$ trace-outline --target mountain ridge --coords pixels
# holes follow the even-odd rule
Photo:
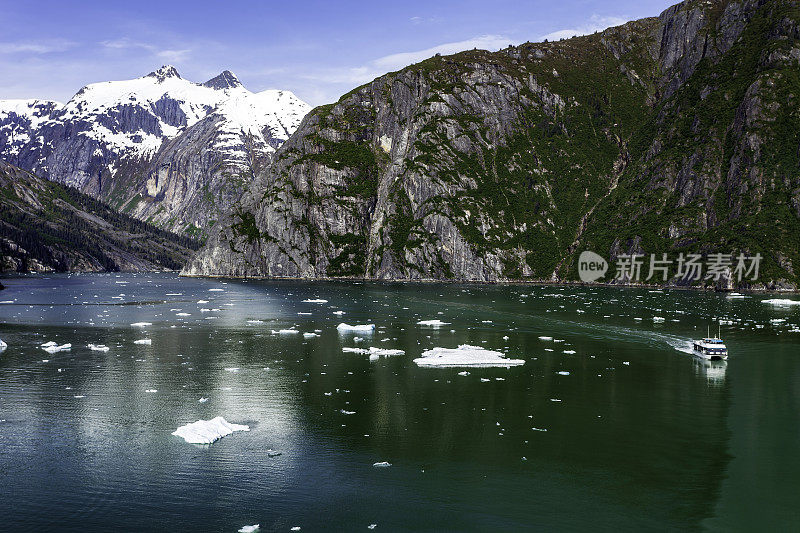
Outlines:
[[[337,103],[315,108],[214,230],[203,248],[183,271],[187,275],[394,279],[451,279],[464,281],[575,280],[580,249],[594,249],[613,260],[626,253],[679,253],[744,252],[764,255],[764,281],[736,283],[737,287],[796,288],[800,249],[800,197],[792,128],[798,125],[795,78],[799,13],[794,3],[774,0],[700,2],[687,0],[654,16],[590,35],[552,43],[527,43],[492,53],[476,50],[432,58],[379,78],[344,95]],[[749,153],[769,138],[781,160]],[[749,191],[766,191],[753,202],[746,201]],[[667,284],[691,285],[673,276]],[[782,141],[773,124],[778,124],[787,141]]]

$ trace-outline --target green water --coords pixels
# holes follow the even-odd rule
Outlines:
[[[800,336],[800,307],[770,307],[760,295],[734,300],[716,294],[522,286],[434,285],[218,281],[155,275],[26,276],[5,280],[0,303],[0,337],[10,345],[0,356],[0,529],[93,531],[196,530],[232,531],[259,522],[263,531],[369,530],[543,530],[800,530]],[[431,369],[418,367],[412,360],[431,347],[454,347],[466,343],[500,351],[527,362],[516,368]],[[170,434],[180,425],[217,416],[252,427],[202,448]],[[721,330],[731,354],[728,363],[707,364],[686,353],[687,341],[704,335],[716,318],[728,321]],[[338,322],[377,324],[375,333],[359,342],[336,331]],[[378,358],[341,351],[344,346],[403,349],[405,355]],[[39,345],[50,340],[74,345],[71,350],[48,355]],[[291,327],[320,336],[278,335],[270,332]],[[451,323],[436,330],[416,325],[427,318]],[[108,353],[88,350],[88,343],[109,345]],[[301,302],[317,298],[328,300],[323,305]],[[393,464],[388,468],[372,467],[381,460]],[[151,345],[133,344],[147,337]]]

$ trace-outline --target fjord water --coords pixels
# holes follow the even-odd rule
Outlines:
[[[800,333],[790,332],[800,321],[800,307],[769,307],[760,295],[731,300],[720,294],[570,287],[228,281],[180,278],[169,274],[28,276],[4,280],[0,309],[0,337],[10,345],[0,357],[0,529],[80,531],[231,530],[259,522],[263,531],[368,530],[539,530],[623,529],[798,530],[800,465]],[[412,361],[426,349],[465,343],[496,349],[527,364],[513,368],[419,369]],[[180,425],[217,416],[251,427],[207,446],[191,445],[170,434]],[[703,335],[715,317],[732,321],[721,330],[732,354],[727,364],[702,363],[686,353],[687,341]],[[359,343],[335,330],[338,323],[376,323],[376,332]],[[399,348],[406,354],[370,361],[367,355],[341,352],[344,346]],[[47,341],[72,344],[72,350],[49,354],[38,346]],[[451,323],[438,329],[417,326],[425,318]],[[270,332],[294,327],[317,337]],[[109,345],[108,352],[88,350],[88,343]],[[383,460],[392,467],[372,467]]]

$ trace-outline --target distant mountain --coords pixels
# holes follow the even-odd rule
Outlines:
[[[166,232],[141,221],[117,212],[100,202],[72,188],[43,179],[0,160],[0,271],[136,271],[175,270],[181,268],[192,252],[200,246],[198,242]]]
[[[273,163],[214,228],[203,249],[187,267],[186,274],[323,278],[499,280],[577,281],[577,259],[582,250],[592,250],[613,261],[625,254],[670,254],[669,284],[686,284],[677,271],[679,253],[763,255],[759,279],[736,284],[764,288],[797,288],[800,278],[800,8],[795,0],[687,0],[654,17],[635,21],[591,35],[556,42],[527,43],[495,52],[476,50],[432,58],[381,77],[344,95],[337,103],[316,108],[278,152]]]
[[[248,91],[231,72],[226,71],[202,84],[185,81],[173,66],[165,66],[141,78],[90,84],[83,88],[66,105],[51,101],[21,100],[0,101],[0,159],[49,179],[78,189],[132,215],[174,231],[202,234],[215,219],[215,212],[226,207],[241,194],[245,184],[270,161],[273,153],[297,128],[310,107],[288,91],[271,90],[255,93]]]

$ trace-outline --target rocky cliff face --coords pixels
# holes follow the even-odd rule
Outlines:
[[[320,277],[354,276],[379,279],[536,280],[576,279],[575,260],[581,249],[592,249],[613,258],[621,253],[738,252],[764,255],[763,277],[786,286],[796,285],[800,249],[798,143],[798,7],[791,1],[687,2],[671,7],[659,17],[637,21],[590,36],[554,43],[527,44],[493,53],[474,51],[431,59],[380,78],[344,96],[335,104],[314,109],[214,231],[207,244],[184,271],[191,275]]]
[[[118,213],[99,202],[77,191],[43,179],[0,160],[0,271],[146,271],[179,269],[200,244],[185,238],[170,234],[132,218]]]
[[[202,234],[214,221],[213,210],[226,208],[240,195],[242,184],[270,158],[275,150],[296,128],[309,107],[287,91],[249,92],[229,70],[200,85],[182,79],[174,67],[166,66],[143,77],[132,80],[99,83],[85,86],[65,106],[54,102],[22,101],[0,101],[0,158],[52,180],[74,187],[136,216],[175,231]],[[197,197],[207,198],[202,209],[197,204]],[[176,191],[186,192],[186,200],[174,195]],[[208,156],[197,157],[203,151],[211,152]]]

